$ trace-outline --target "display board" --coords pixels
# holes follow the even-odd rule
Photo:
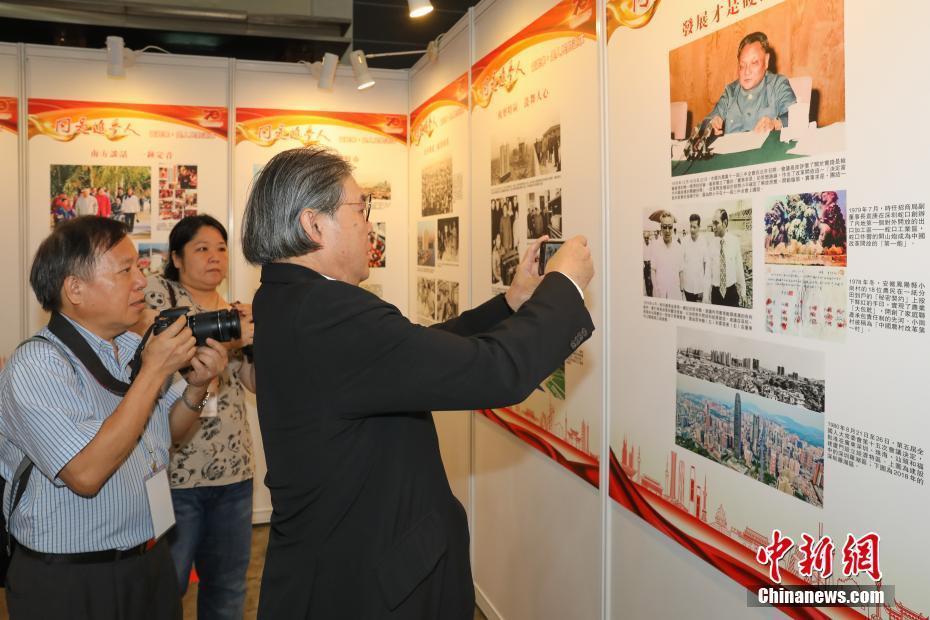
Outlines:
[[[55,52],[46,48],[28,47],[28,220],[30,257],[55,224],[85,214],[102,215],[125,222],[138,249],[143,273],[158,272],[167,258],[168,236],[175,223],[186,215],[205,213],[227,223],[227,150],[226,61],[185,61],[176,57],[141,60],[121,79],[107,78],[104,54],[97,52]],[[31,296],[30,331],[37,329],[47,320]],[[178,83],[201,83],[196,96],[187,89],[168,88]]]
[[[611,233],[611,311],[610,495],[618,503],[753,592],[766,585],[890,585],[883,602],[860,607],[782,608],[793,617],[927,618],[930,602],[917,558],[930,542],[914,513],[892,506],[925,505],[924,456],[929,433],[916,404],[925,374],[926,208],[920,168],[929,128],[915,121],[926,93],[898,59],[919,53],[920,27],[929,15],[924,5],[901,6],[893,21],[875,21],[865,4],[795,0],[718,3],[612,0],[606,5]],[[612,562],[619,577],[630,560],[619,541],[629,524],[614,512]],[[614,614],[630,583],[611,583]],[[694,617],[719,615],[720,609],[695,600]]]
[[[595,257],[599,256],[600,209],[599,150],[590,146],[598,141],[597,58],[594,2],[563,1],[544,12],[479,59],[472,68],[472,102],[474,295],[479,302],[507,289],[530,242],[543,236],[558,240],[585,233]],[[523,403],[481,413],[539,450],[592,485],[597,486],[601,424],[600,340],[596,337],[580,348]],[[586,303],[597,325],[602,325],[598,295],[601,281],[597,277],[586,290]]]
[[[0,235],[0,261],[5,266],[0,273],[0,290],[7,291],[6,302],[0,310],[0,323],[4,326],[0,334],[0,356],[8,356],[23,338],[21,318],[23,311],[21,292],[26,284],[24,276],[20,225],[21,221],[19,205],[20,179],[19,125],[20,58],[16,46],[0,44],[0,160],[4,164],[0,170],[0,184],[4,189],[0,199],[0,217],[4,223]]]
[[[471,255],[470,160],[468,110],[470,51],[470,21],[468,15],[442,36],[437,62],[425,56],[410,70],[410,144],[408,152],[410,185],[409,218],[410,319],[425,324],[447,320],[471,307],[470,259]],[[444,465],[451,488],[464,506],[469,507],[470,440],[471,412],[433,412]]]
[[[376,87],[359,92],[348,68],[341,69],[332,92],[320,90],[306,68],[282,63],[241,63],[237,70],[236,148],[235,152],[237,221],[241,218],[251,181],[265,163],[276,154],[288,149],[317,145],[333,149],[346,157],[354,167],[354,176],[364,192],[373,194],[370,218],[373,228],[369,261],[370,275],[362,286],[405,311],[407,302],[407,212],[407,102],[406,83],[390,72],[375,75]],[[243,265],[236,281],[251,294],[258,286],[258,271]]]
[[[411,209],[416,228],[410,231],[415,234],[416,286],[411,289],[411,303],[418,321],[427,325],[448,320],[458,315],[465,306],[460,306],[466,286],[465,276],[468,258],[467,247],[461,240],[468,240],[465,217],[467,205],[464,185],[468,163],[467,134],[468,74],[463,74],[414,110],[411,116],[411,184],[415,189],[411,202]]]
[[[370,216],[377,232],[381,223],[382,237],[372,241],[381,267],[371,267],[370,277],[362,284],[405,311],[407,299],[407,216],[405,206],[407,198],[406,118],[407,104],[407,81],[392,71],[371,71],[378,85],[365,91],[358,91],[348,67],[338,70],[332,91],[320,90],[306,67],[289,63],[248,62],[236,61],[234,74],[236,121],[233,165],[234,221],[240,226],[252,179],[268,160],[281,151],[320,143],[347,156],[355,167],[355,179],[373,193],[373,206]],[[237,244],[232,273],[233,286],[242,300],[251,300],[260,283],[260,269],[246,263]],[[262,484],[255,498],[255,520],[268,522],[272,510],[270,494]],[[266,471],[265,459],[256,456],[256,479],[263,479]],[[257,416],[254,396],[248,395],[250,416]],[[256,445],[262,445],[260,435],[256,432]]]
[[[594,2],[519,0],[486,0],[474,8],[471,80],[472,300],[476,305],[507,289],[515,260],[527,250],[528,240],[544,232],[563,239],[582,233],[588,238],[595,265],[602,264],[602,208],[597,46],[594,37]],[[601,613],[601,522],[601,498],[597,484],[603,413],[603,275],[599,273],[584,292],[597,332],[553,376],[544,381],[526,402],[473,416],[473,569],[478,599],[489,617],[554,619],[598,617]]]

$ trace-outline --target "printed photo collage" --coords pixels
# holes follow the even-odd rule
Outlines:
[[[385,268],[387,264],[387,224],[380,213],[391,206],[391,185],[390,180],[365,174],[369,171],[359,171],[357,175],[362,194],[371,198],[371,211],[369,215],[369,220],[372,224],[372,229],[369,235],[369,269]]]
[[[642,295],[685,307],[684,319],[676,328],[675,444],[755,481],[818,508],[824,506],[826,386],[826,354],[818,348],[793,347],[793,343],[845,342],[848,329],[847,240],[847,195],[838,174],[820,174],[817,164],[796,164],[799,158],[845,152],[845,92],[844,64],[832,57],[843,45],[825,51],[811,64],[798,52],[816,32],[819,41],[832,32],[842,41],[843,23],[811,6],[807,25],[785,37],[786,3],[725,28],[712,37],[702,37],[669,51],[671,172],[674,200],[667,206],[642,210]],[[721,172],[756,164],[773,165],[784,189],[776,185],[735,198],[690,197],[674,177],[709,173],[711,186],[729,183]],[[748,317],[754,338],[737,337],[732,329],[699,329],[703,312],[688,312],[697,304],[732,308]],[[730,59],[735,52],[740,66],[756,67],[737,72]],[[756,99],[744,94],[761,88],[766,96]],[[800,175],[785,174],[791,168],[808,170]],[[695,71],[707,79],[694,81]]]
[[[461,187],[461,173],[454,170],[452,156],[447,156],[440,159],[426,163],[421,171],[420,178],[421,215],[424,219],[417,221],[417,268],[421,273],[417,280],[417,308],[419,321],[426,324],[448,320],[459,314],[459,282],[440,278],[443,267],[458,267],[460,263],[461,226],[459,216],[454,214],[454,205],[462,198]],[[434,275],[436,279],[425,276]]]
[[[644,297],[667,301],[730,307],[749,312],[763,307],[764,330],[769,333],[830,341],[844,341],[847,328],[847,203],[845,190],[829,188],[793,194],[772,194],[754,199],[722,200],[689,204],[673,204],[667,208],[646,208],[642,213],[642,267],[641,290]]]
[[[510,286],[527,243],[546,235],[553,240],[563,239],[562,192],[561,124],[557,117],[535,123],[535,131],[531,133],[515,133],[511,135],[497,135],[492,138],[490,158],[490,179],[492,195],[490,202],[491,219],[491,282],[493,290],[500,291]]]
[[[158,225],[158,230],[170,230],[176,222],[187,216],[196,215],[198,211],[198,165],[183,165],[161,164],[158,168],[158,211],[160,221]]]

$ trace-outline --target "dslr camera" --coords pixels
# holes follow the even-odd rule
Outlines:
[[[220,342],[227,342],[241,338],[241,328],[239,314],[236,309],[189,314],[190,307],[183,306],[164,310],[155,318],[153,334],[157,335],[163,331],[179,317],[185,316],[187,325],[193,333],[197,346],[204,346],[208,337]]]

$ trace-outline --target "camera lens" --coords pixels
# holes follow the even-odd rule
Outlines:
[[[209,337],[220,342],[226,342],[240,338],[241,334],[241,329],[238,311],[234,310],[221,310],[213,312],[207,312],[188,316],[188,325],[192,331],[198,346],[203,346]]]

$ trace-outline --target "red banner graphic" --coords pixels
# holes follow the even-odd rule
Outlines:
[[[592,40],[596,39],[595,0],[563,0],[528,26],[493,50],[472,66],[472,107],[487,107],[495,93],[501,89],[510,92],[525,73],[524,68],[511,62],[516,55],[525,50],[541,43],[558,38],[571,37],[581,37]]]
[[[10,132],[14,134],[18,134],[18,99],[14,97],[0,97],[0,130]]]
[[[684,509],[683,502],[667,495],[660,483],[641,473],[632,447],[627,451],[626,441],[620,462],[612,449],[609,454],[609,491],[611,498],[684,547],[751,591],[756,592],[762,587],[817,585],[827,585],[807,581],[794,573],[791,568],[782,568],[780,585],[769,579],[767,570],[756,561],[756,553],[760,545],[768,544],[768,538],[748,527],[738,531],[727,523],[722,504],[713,522],[707,520],[706,491],[706,479],[703,491],[700,485],[692,486],[691,491],[695,496],[695,502],[685,502],[694,505],[694,514]],[[813,607],[778,607],[788,616],[802,620],[818,620],[830,618],[861,619],[867,616],[849,607],[834,607],[824,610]],[[913,611],[895,599],[892,606],[887,602],[868,612],[870,620],[900,619],[925,620],[927,616]],[[738,539],[727,533],[737,531]],[[857,585],[851,581],[846,581],[843,585]]]
[[[433,112],[443,107],[450,106],[467,108],[468,94],[468,74],[465,73],[416,108],[411,115],[411,144],[419,145],[423,137],[430,137],[435,129],[435,123],[430,116]]]
[[[513,434],[531,446],[584,480],[595,488],[599,488],[599,462],[596,456],[582,451],[561,438],[541,428],[508,408],[500,409],[483,409],[478,412]],[[578,437],[579,441],[583,444],[587,443],[587,437]]]
[[[646,26],[652,19],[660,0],[608,0],[605,7],[607,19],[607,34],[608,40],[617,29],[621,27],[636,29]]]
[[[246,141],[265,147],[270,146],[280,141],[294,141],[304,146],[326,143],[326,138],[323,126],[341,126],[368,132],[405,145],[407,144],[407,116],[402,114],[344,112],[307,111],[251,108],[236,108],[236,144]]]
[[[74,101],[43,99],[28,99],[28,138],[44,135],[61,142],[69,142],[80,136],[91,135],[101,136],[110,141],[118,141],[133,137],[143,137],[132,125],[133,120],[157,121],[181,125],[212,134],[223,139],[227,138],[228,124],[226,107],[186,106],[172,105]]]

